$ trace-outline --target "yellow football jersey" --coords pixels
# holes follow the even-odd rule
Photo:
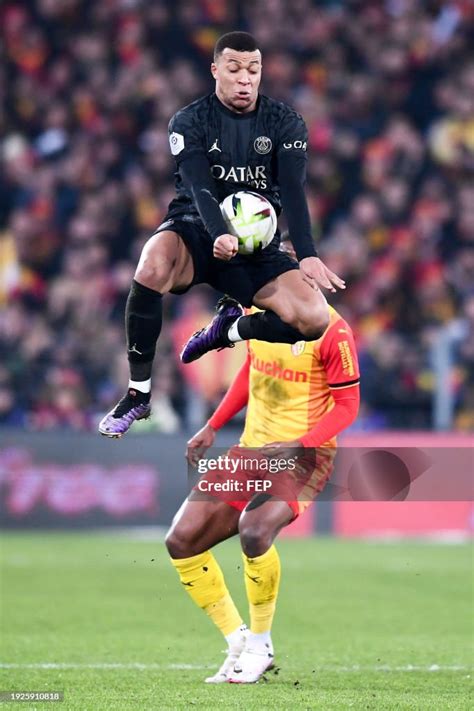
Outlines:
[[[240,444],[246,447],[259,447],[274,441],[289,441],[300,438],[313,428],[324,415],[334,407],[331,388],[351,387],[359,382],[359,371],[352,329],[334,308],[330,307],[330,323],[320,338],[311,342],[301,341],[294,344],[270,343],[252,340],[248,343],[250,363],[249,382],[249,395],[245,425]],[[336,447],[336,441],[334,436],[324,447]]]

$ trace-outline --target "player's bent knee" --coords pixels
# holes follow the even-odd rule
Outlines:
[[[135,279],[140,283],[149,288],[157,291],[163,293],[168,290],[167,286],[173,271],[173,265],[167,262],[159,262],[151,256],[142,257],[135,273]]]
[[[329,309],[325,306],[312,309],[305,309],[304,313],[301,316],[297,327],[304,336],[313,339],[319,338],[329,325]]]
[[[190,529],[179,529],[171,528],[168,532],[165,538],[165,543],[170,557],[174,559],[191,557],[191,556],[195,555],[193,548],[193,540],[195,540],[195,533]]]
[[[296,329],[309,340],[319,338],[325,330],[329,324],[329,309],[326,301],[321,298],[321,302],[313,303],[307,303],[300,301],[293,303],[279,303],[275,310],[282,321]]]
[[[292,326],[296,323],[298,316],[297,310],[292,308],[291,304],[286,304],[282,301],[274,310],[282,321],[287,324]]]
[[[239,530],[241,545],[244,554],[249,557],[256,557],[264,554],[270,547],[273,541],[273,535],[266,525],[244,525],[239,528]]]

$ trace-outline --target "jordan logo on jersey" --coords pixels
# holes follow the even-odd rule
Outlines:
[[[216,139],[211,147],[208,152],[216,151],[221,152],[222,152],[218,145],[218,140],[220,140],[216,138]]]

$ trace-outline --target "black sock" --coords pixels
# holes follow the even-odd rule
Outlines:
[[[133,280],[126,306],[125,319],[131,379],[137,381],[148,380],[151,376],[154,355],[162,324],[162,297],[160,293],[146,287]]]
[[[307,341],[314,340],[314,336],[310,337],[304,335],[296,329],[282,321],[278,315],[271,311],[265,311],[241,317],[238,322],[238,331],[241,337],[245,340],[253,339],[276,343],[288,343],[292,344],[302,340]]]

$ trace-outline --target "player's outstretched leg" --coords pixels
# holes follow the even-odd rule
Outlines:
[[[221,299],[217,305],[217,314],[208,326],[194,333],[186,343],[183,348],[180,355],[181,361],[186,364],[196,360],[206,353],[212,350],[235,346],[235,342],[252,338],[274,343],[295,343],[299,340],[305,340],[305,336],[299,331],[284,322],[273,312],[268,310],[247,316],[243,316],[243,311],[238,302],[227,296]],[[238,322],[239,326],[235,334],[235,340],[232,342],[232,329]]]
[[[223,634],[227,643],[226,659],[216,673],[205,679],[206,683],[225,683],[235,664],[245,647],[247,630],[227,588],[221,568],[209,549],[221,541],[237,533],[240,512],[218,499],[192,501],[188,499],[179,510],[167,535],[166,542],[171,561],[179,576],[181,583],[197,606],[204,611]]]
[[[210,351],[234,346],[235,342],[252,339],[275,343],[295,343],[299,341],[310,341],[321,336],[329,323],[329,312],[327,303],[321,292],[312,288],[304,282],[296,269],[282,274],[258,291],[254,298],[254,302],[262,311],[244,316],[238,302],[227,296],[219,301],[217,314],[209,325],[192,335],[181,352],[182,363],[190,363]]]
[[[276,548],[272,543],[279,530],[290,522],[295,514],[286,502],[270,499],[264,495],[255,497],[242,514],[239,524],[239,530],[243,553],[245,584],[249,604],[250,628],[245,647],[228,679],[232,683],[256,683],[274,664],[274,651],[271,636],[271,631],[279,588],[281,570],[280,561]]]
[[[110,438],[122,437],[135,421],[148,418],[151,413],[150,399],[152,366],[157,342],[162,326],[162,296],[176,286],[185,286],[192,282],[193,269],[191,256],[178,234],[170,230],[157,233],[150,238],[144,247],[130,291],[127,302],[125,318],[130,376],[128,391],[118,403],[99,423],[99,433]]]
[[[130,378],[128,391],[115,407],[102,419],[99,425],[99,432],[105,436],[117,438],[125,434],[135,421],[148,418],[151,413],[150,396],[151,374],[156,343],[161,330],[162,320],[162,294],[147,287],[134,280],[127,300],[125,320],[128,346],[128,357],[130,369]]]

